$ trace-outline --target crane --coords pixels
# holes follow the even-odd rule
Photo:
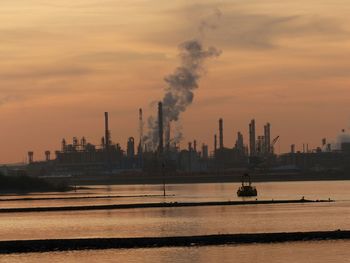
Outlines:
[[[278,140],[279,140],[280,136],[279,135],[277,136],[273,139],[270,148],[271,146],[271,153],[275,152],[274,151],[274,147]]]

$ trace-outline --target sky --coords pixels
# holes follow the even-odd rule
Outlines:
[[[83,137],[98,145],[103,134],[103,112],[110,111],[110,128],[113,141],[124,147],[129,136],[138,137],[138,109],[142,107],[146,118],[156,112],[154,102],[163,99],[165,85],[164,78],[173,72],[179,64],[178,46],[185,41],[196,39],[201,41],[204,47],[214,46],[221,51],[221,56],[205,60],[205,69],[194,93],[193,103],[181,114],[180,121],[184,137],[181,146],[186,147],[188,141],[195,139],[200,143],[205,142],[212,148],[214,135],[217,131],[219,117],[224,119],[224,142],[226,147],[233,147],[237,132],[241,130],[247,143],[248,124],[252,118],[256,119],[258,135],[263,133],[263,125],[267,122],[271,123],[273,137],[279,135],[280,140],[276,147],[277,152],[286,152],[293,142],[300,151],[303,143],[308,143],[310,148],[320,146],[322,138],[335,139],[342,129],[350,127],[350,109],[348,99],[350,95],[350,6],[347,0],[296,0],[292,1],[258,0],[223,1],[205,0],[198,1],[128,0],[49,0],[1,0],[0,7],[0,120],[1,125],[0,148],[0,163],[26,161],[27,150],[34,151],[35,160],[44,159],[44,150],[59,150],[62,137],[70,142],[74,136]]]

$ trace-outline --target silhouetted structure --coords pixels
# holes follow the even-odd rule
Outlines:
[[[164,146],[163,139],[163,133],[164,135],[163,126],[163,109],[162,102],[159,102],[158,105],[158,137],[159,135],[158,149],[159,153],[163,153]]]
[[[221,151],[224,147],[224,143],[223,130],[223,120],[221,117],[219,120],[219,135],[220,145],[220,149]]]
[[[256,120],[252,119],[249,125],[249,152],[251,157],[257,156],[256,155],[256,144],[255,121]]]
[[[266,155],[269,155],[271,152],[271,138],[270,131],[271,127],[270,123],[267,123],[264,127],[264,151]]]
[[[219,142],[216,133],[214,137],[213,152],[209,154],[208,144],[202,143],[199,150],[197,146],[197,140],[188,143],[188,147],[182,150],[175,144],[170,145],[170,124],[166,122],[164,130],[163,104],[158,102],[158,126],[155,132],[158,140],[154,140],[154,149],[146,149],[143,134],[143,122],[142,109],[139,109],[139,142],[137,147],[133,135],[128,138],[125,152],[118,143],[113,143],[109,126],[109,112],[104,112],[104,135],[101,139],[101,143],[97,145],[91,143],[84,137],[73,137],[70,144],[63,138],[61,142],[61,149],[55,152],[55,158],[51,158],[51,151],[45,151],[43,161],[34,161],[34,151],[28,151],[28,159],[27,172],[32,175],[68,175],[72,176],[79,175],[93,175],[117,173],[124,171],[144,171],[151,174],[162,173],[187,172],[191,173],[204,172],[226,172],[239,171],[252,168],[257,171],[271,172],[280,171],[297,172],[304,171],[327,172],[350,171],[350,142],[342,141],[338,150],[333,149],[326,139],[320,140],[321,146],[310,150],[308,144],[303,144],[303,152],[297,151],[293,143],[289,153],[276,156],[274,148],[279,136],[271,138],[271,123],[266,123],[263,128],[263,135],[256,135],[256,124],[253,118],[249,124],[249,142],[245,144],[242,132],[238,132],[234,144],[230,148],[228,141],[224,146],[224,128],[223,119],[219,118]],[[166,137],[164,146],[164,132]]]

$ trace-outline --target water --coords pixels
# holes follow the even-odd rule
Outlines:
[[[350,181],[331,181],[329,182],[294,182],[256,183],[259,193],[259,200],[299,199],[303,196],[307,199],[333,199],[338,202],[330,203],[282,204],[264,205],[164,208],[130,209],[112,210],[29,213],[16,213],[0,214],[0,240],[102,237],[174,236],[179,235],[198,235],[224,233],[243,233],[350,229]],[[317,262],[331,262],[342,258],[343,248],[349,245],[348,241],[315,242],[282,244],[201,247],[195,248],[176,248],[117,250],[87,251],[0,256],[0,262],[26,262],[47,262],[49,257],[51,262],[75,262],[83,258],[87,262],[107,261],[112,263],[116,259],[128,262],[203,262],[213,261],[228,262],[235,256],[235,262],[251,262],[258,257],[260,262]],[[158,196],[136,197],[142,195],[162,195],[162,186],[156,185],[112,186],[96,186],[76,192],[45,194],[33,194],[25,196],[2,196],[0,199],[63,197],[124,196],[116,198],[15,201],[0,201],[1,207],[25,207],[109,204],[153,202],[240,200],[235,193],[239,185],[234,183],[224,184],[191,184],[167,186],[167,197]],[[329,248],[330,257],[322,256],[324,246]],[[303,253],[313,255],[308,258],[302,257]],[[291,253],[297,249],[298,253]]]
[[[239,263],[248,263],[252,262],[267,263],[283,263],[287,262],[296,263],[332,263],[349,262],[350,254],[349,245],[350,247],[350,241],[322,241],[318,242],[302,242],[275,244],[230,245],[228,246],[216,246],[181,248],[162,248],[140,249],[127,249],[95,250],[64,252],[37,253],[6,255],[1,256],[0,262],[12,263],[41,262],[59,263],[63,262],[68,263],[78,262],[91,263],[99,262],[154,263],[158,262],[177,263],[217,262],[224,263],[232,262]]]
[[[243,200],[235,195],[240,183],[218,183],[216,184],[186,184],[166,185],[166,192],[169,197],[163,198],[163,186],[157,185],[143,185],[99,186],[91,186],[91,189],[78,190],[77,192],[55,193],[46,194],[41,193],[24,195],[11,195],[1,196],[0,198],[0,207],[26,207],[49,206],[63,206],[86,205],[109,204],[137,203],[150,202],[161,202],[166,201],[170,202],[179,201],[188,202],[199,201],[212,201]],[[299,199],[303,196],[308,199],[326,199],[331,198],[337,200],[350,200],[350,184],[346,181],[337,181],[327,182],[324,181],[320,182],[288,182],[256,183],[260,200],[283,199]],[[70,199],[52,200],[14,201],[1,201],[5,199],[30,198],[52,198],[85,197],[87,196],[118,196],[118,198],[88,199]],[[136,196],[149,195],[149,197],[138,197]]]

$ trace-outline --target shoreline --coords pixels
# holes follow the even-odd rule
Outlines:
[[[37,201],[58,200],[69,200],[90,199],[110,199],[127,198],[131,198],[152,197],[163,197],[163,195],[157,194],[159,195],[153,194],[155,195],[149,194],[150,195],[144,194],[146,195],[128,195],[124,196],[118,195],[111,195],[91,196],[80,196],[60,197],[45,197],[41,198],[31,197],[25,198],[27,197],[19,198],[0,198],[0,202],[29,201]],[[176,196],[174,195],[166,195],[167,197],[172,196]]]
[[[337,230],[334,231],[291,232],[265,233],[229,234],[186,236],[158,237],[113,238],[94,238],[70,239],[27,240],[0,241],[0,254],[20,253],[61,251],[84,250],[117,249],[151,248],[172,247],[208,246],[235,244],[272,243],[308,241],[335,240],[346,240],[350,239],[350,231],[344,230]]]
[[[157,203],[146,203],[124,204],[103,205],[81,206],[71,206],[49,207],[36,207],[14,208],[0,208],[0,213],[17,213],[40,212],[47,212],[70,211],[80,211],[103,210],[130,209],[145,208],[168,208],[189,207],[212,206],[224,206],[247,205],[276,204],[314,203],[334,202],[334,200],[314,200],[300,199],[298,200],[262,200],[240,201],[222,201],[200,202],[173,202],[165,203],[167,202]]]
[[[143,185],[164,184],[184,184],[209,183],[240,183],[242,179],[242,174],[224,174],[218,173],[216,174],[212,173],[210,174],[168,174],[164,176],[157,175],[135,174],[104,175],[96,176],[81,176],[66,178],[66,180],[72,185],[86,186],[87,185],[136,185],[138,184]],[[266,174],[251,174],[251,179],[253,183],[262,182],[285,182],[308,181],[343,181],[350,180],[350,175],[345,174],[319,173],[314,173],[302,174],[298,173],[278,174]],[[53,183],[64,179],[61,178],[45,178]]]

